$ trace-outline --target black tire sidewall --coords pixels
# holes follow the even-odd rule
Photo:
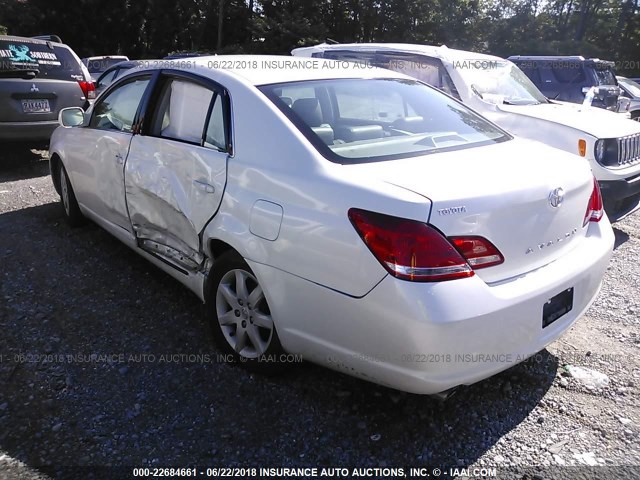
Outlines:
[[[60,183],[65,182],[68,194],[69,208],[69,212],[67,212],[64,206],[64,202],[62,196],[62,191],[60,192],[61,204],[65,217],[70,226],[74,227],[81,226],[84,222],[84,217],[81,212],[79,207],[67,172],[61,161],[60,164],[60,169],[59,173]]]

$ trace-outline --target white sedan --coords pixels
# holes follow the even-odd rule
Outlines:
[[[193,291],[205,304],[219,348],[250,369],[271,370],[284,365],[291,354],[364,379],[414,393],[436,393],[486,378],[535,354],[566,331],[585,311],[597,295],[613,248],[613,233],[603,209],[601,195],[588,166],[580,157],[534,142],[515,138],[449,96],[399,73],[324,60],[283,57],[215,57],[140,66],[106,89],[89,111],[66,109],[51,140],[51,176],[72,226],[88,217]]]

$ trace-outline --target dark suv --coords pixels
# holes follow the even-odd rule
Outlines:
[[[618,111],[618,98],[620,94],[620,89],[616,80],[614,69],[614,63],[597,59],[586,59],[581,56],[517,56],[509,56],[508,60],[513,62],[525,73],[547,98],[574,103],[583,103],[585,96],[592,87],[596,87],[591,105],[613,111]]]
[[[75,106],[86,108],[95,96],[95,89],[88,72],[74,52],[66,45],[58,42],[39,39],[0,35],[0,143],[15,142],[48,143],[51,134],[58,124],[58,113],[63,108]]]

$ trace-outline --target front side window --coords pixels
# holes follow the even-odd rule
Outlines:
[[[214,95],[212,90],[201,85],[179,78],[173,78],[167,80],[164,84],[152,123],[151,134],[160,137],[197,144],[201,144],[210,105]]]
[[[359,163],[417,156],[447,150],[454,150],[504,141],[510,138],[507,134],[463,105],[438,91],[417,81],[401,79],[331,79],[262,86],[261,91],[277,105],[326,158],[337,163]],[[304,97],[292,98],[293,91],[306,92]]]
[[[548,102],[546,98],[527,76],[515,65],[509,61],[489,60],[467,60],[458,67],[459,74],[474,93],[486,101],[499,104],[527,105],[544,103]]]
[[[90,127],[104,130],[115,130],[131,134],[135,117],[138,107],[150,80],[150,77],[140,77],[121,85],[119,85],[96,104],[90,123]]]

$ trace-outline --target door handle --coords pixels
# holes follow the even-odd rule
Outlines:
[[[119,165],[123,165],[124,163],[124,158],[121,154],[117,153],[119,154],[115,154],[115,156],[116,160]]]
[[[215,188],[214,186],[202,181],[198,180],[193,180],[193,185],[206,193],[211,194],[215,193]]]

